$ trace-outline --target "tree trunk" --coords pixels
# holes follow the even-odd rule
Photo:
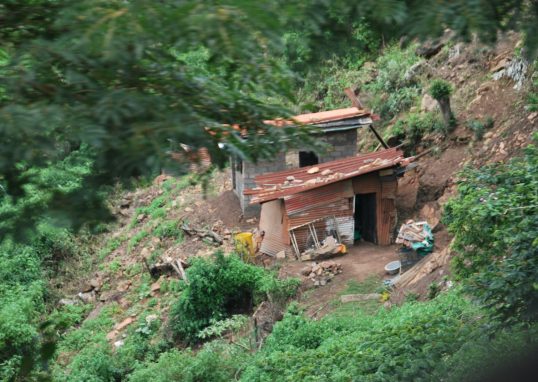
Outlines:
[[[439,104],[447,131],[451,131],[454,127],[456,122],[450,106],[450,98],[448,97],[444,97],[437,100]]]

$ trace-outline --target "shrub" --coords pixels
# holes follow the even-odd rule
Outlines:
[[[144,367],[139,368],[133,372],[129,379],[130,382],[144,382],[148,381],[161,382],[177,381],[188,382],[208,381],[217,382],[226,382],[234,380],[238,371],[249,355],[245,350],[239,347],[218,342],[213,342],[205,345],[199,352],[195,353],[190,350],[179,351],[175,349],[165,353],[161,354],[157,362],[149,363]]]
[[[266,340],[266,345],[254,357],[241,376],[241,380],[250,381],[286,380],[293,381],[348,381],[352,380],[385,381],[429,380],[432,373],[448,354],[458,351],[463,344],[475,337],[479,326],[477,315],[481,313],[457,292],[452,291],[426,303],[414,302],[387,311],[382,310],[375,316],[359,314],[347,320],[335,319],[330,315],[318,321],[313,321],[296,314],[287,314],[283,320],[275,325],[273,332]]]
[[[408,140],[410,146],[414,146],[419,143],[423,136],[429,132],[436,131],[443,131],[443,124],[437,115],[433,113],[409,113],[405,119],[398,120],[393,126],[391,130],[391,134],[399,138]]]
[[[494,126],[494,121],[491,117],[487,117],[489,118],[486,118],[484,122],[483,122],[479,120],[472,120],[468,122],[468,126],[471,131],[473,131],[476,140],[481,140],[483,137],[486,129],[490,129]]]
[[[452,85],[448,82],[440,79],[437,79],[432,81],[431,86],[430,84],[429,92],[432,97],[437,100],[443,99],[448,97],[452,94],[453,90],[453,89]]]
[[[173,332],[180,338],[188,342],[196,341],[198,332],[207,327],[214,321],[219,321],[233,314],[248,311],[258,302],[265,298],[269,294],[273,294],[279,297],[288,296],[294,292],[297,286],[297,281],[277,280],[274,275],[259,267],[242,262],[237,255],[224,256],[221,252],[217,252],[213,259],[194,258],[187,272],[190,283],[183,292],[179,300],[172,308],[171,312],[172,318],[171,323]]]
[[[160,223],[155,229],[152,235],[162,238],[176,238],[179,240],[181,240],[183,236],[183,232],[179,225],[179,222],[174,220],[170,220]]]

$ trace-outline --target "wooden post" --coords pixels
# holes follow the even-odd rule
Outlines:
[[[346,88],[345,87],[344,92],[351,101],[353,106],[359,109],[363,109],[364,108],[361,102],[355,93],[351,88]]]

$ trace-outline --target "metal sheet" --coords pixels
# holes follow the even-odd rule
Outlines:
[[[347,245],[353,245],[354,241],[354,234],[355,220],[353,216],[344,216],[340,217],[336,217],[335,219],[330,218],[326,219],[326,228],[327,232],[335,231],[337,225],[339,234],[340,234],[341,242]],[[335,225],[335,221],[336,219],[336,227]]]
[[[345,198],[335,202],[313,208],[307,211],[292,215],[289,215],[289,228],[292,229],[313,221],[332,216],[353,216],[353,206],[350,198]]]
[[[285,198],[285,204],[286,212],[291,215],[308,210],[321,205],[325,205],[345,198],[349,198],[353,196],[353,191],[351,181],[347,180],[316,189],[290,196]]]
[[[255,178],[256,188],[249,189],[244,191],[244,195],[253,195],[251,203],[258,203],[279,198],[283,198],[309,190],[323,187],[329,184],[335,183],[387,168],[396,167],[404,160],[403,153],[395,148],[367,154],[328,162],[312,166],[260,175]],[[313,171],[307,172],[316,168],[317,171]],[[290,183],[289,179],[296,180]]]

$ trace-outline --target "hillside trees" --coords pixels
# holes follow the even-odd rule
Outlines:
[[[208,147],[216,163],[222,164],[227,156],[218,143],[226,143],[229,151],[253,160],[270,155],[295,143],[312,143],[303,130],[292,127],[275,129],[263,124],[264,119],[287,115],[288,111],[271,100],[293,99],[293,77],[286,66],[284,60],[285,46],[282,36],[289,32],[297,36],[304,53],[299,63],[303,69],[345,49],[348,41],[357,50],[376,51],[380,41],[405,36],[409,38],[441,35],[445,27],[452,27],[460,37],[468,38],[475,32],[488,41],[495,39],[499,30],[515,29],[527,32],[528,55],[535,54],[538,4],[519,0],[482,2],[365,0],[359,1],[252,1],[232,0],[215,2],[134,0],[130,1],[8,0],[0,5],[2,65],[0,71],[0,133],[4,143],[0,149],[0,182],[8,195],[21,196],[29,179],[21,175],[27,168],[48,166],[84,144],[91,148],[95,157],[95,176],[88,178],[87,194],[93,192],[94,186],[133,176],[151,174],[166,166],[179,167],[167,153],[171,143],[186,143],[194,147]],[[64,200],[49,206],[72,216],[83,216],[84,212]],[[250,138],[247,142],[241,139],[237,126],[247,130]],[[288,52],[295,54],[301,50],[288,44]],[[13,221],[12,227],[21,227],[22,221]],[[201,52],[196,60],[191,60],[193,52]]]

